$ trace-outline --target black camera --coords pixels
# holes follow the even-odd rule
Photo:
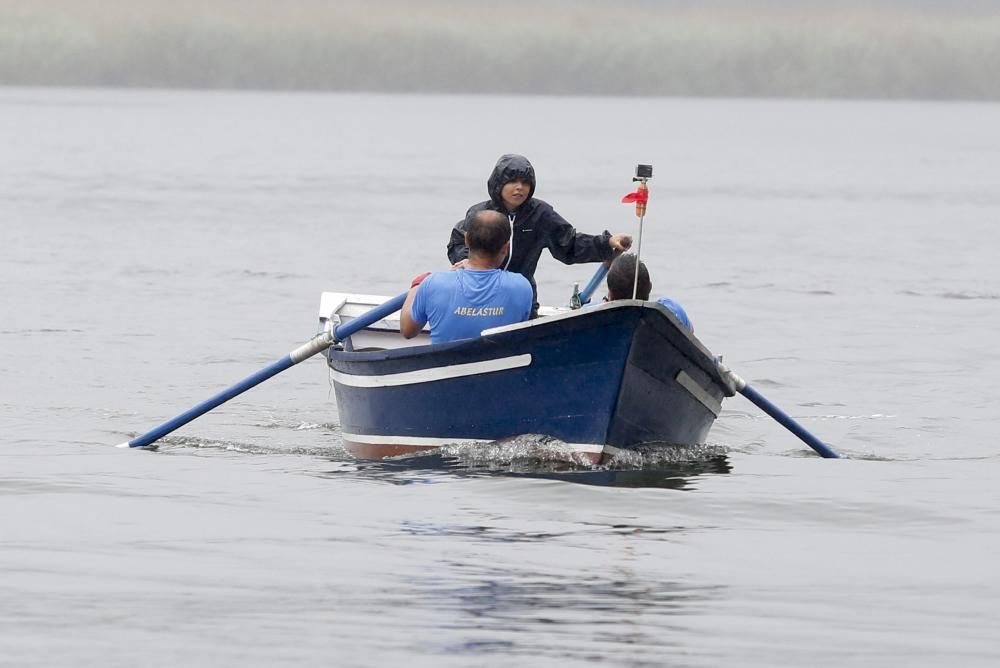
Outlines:
[[[646,164],[638,164],[636,167],[634,180],[639,180],[648,179],[652,178],[653,174],[653,170],[652,165]]]

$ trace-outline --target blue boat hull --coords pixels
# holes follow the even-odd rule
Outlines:
[[[328,360],[333,372],[339,415],[346,447],[360,458],[378,458],[422,450],[449,443],[494,441],[526,434],[543,434],[560,440],[570,450],[596,462],[613,451],[652,442],[683,445],[703,444],[720,409],[722,398],[732,394],[721,379],[709,352],[664,307],[646,302],[624,301],[486,332],[482,337],[440,345],[373,351],[330,350]]]

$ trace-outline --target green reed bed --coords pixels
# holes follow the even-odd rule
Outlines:
[[[55,85],[609,95],[868,97],[951,99],[1000,99],[1000,13],[926,13],[913,10],[872,9],[748,10],[739,4],[691,11],[650,2],[622,5],[595,1],[574,3],[398,1],[336,2],[317,0],[131,1],[120,8],[97,0],[0,1],[0,85]]]

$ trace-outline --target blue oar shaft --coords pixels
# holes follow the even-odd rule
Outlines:
[[[585,304],[589,303],[593,293],[601,284],[608,272],[608,267],[602,263],[598,268],[591,280],[580,294],[581,303]]]
[[[717,367],[721,374],[731,382],[734,389],[756,405],[808,445],[824,458],[842,458],[842,456],[813,435],[795,420],[752,387],[740,376],[730,369],[718,358]]]
[[[824,458],[841,458],[841,455],[822,442],[808,431],[799,423],[748,384],[739,389],[740,393],[785,427],[813,449]]]
[[[128,447],[144,447],[149,445],[182,426],[240,394],[294,365],[295,363],[289,354],[230,387],[148,432],[129,441]]]
[[[382,319],[400,309],[406,297],[404,293],[336,328],[332,336],[330,332],[323,332],[285,356],[219,393],[150,431],[119,446],[132,448],[148,446],[173,431],[231,399],[298,363],[328,348],[336,341],[341,341],[367,326]]]
[[[376,307],[371,309],[362,315],[352,320],[337,327],[334,334],[336,341],[342,341],[356,332],[400,310],[408,294],[405,292]]]

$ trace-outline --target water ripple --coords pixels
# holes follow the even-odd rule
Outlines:
[[[984,300],[991,301],[1000,299],[1000,295],[991,293],[982,293],[967,291],[962,291],[958,292],[948,292],[940,294],[939,297],[952,300]]]

